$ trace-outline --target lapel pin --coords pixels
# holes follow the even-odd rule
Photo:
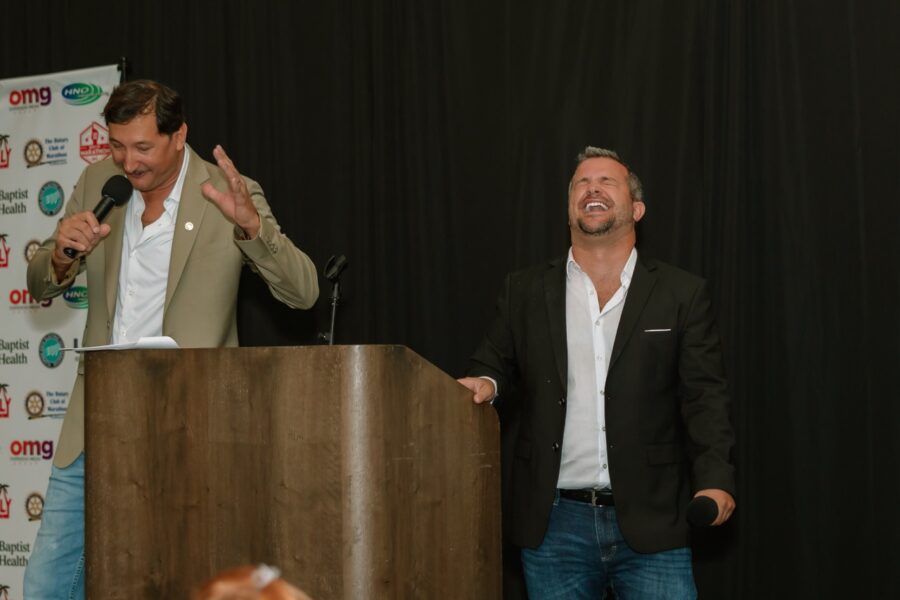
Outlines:
[[[189,221],[184,224],[184,226],[185,230],[190,231],[192,231],[194,227],[194,224],[191,222]]]

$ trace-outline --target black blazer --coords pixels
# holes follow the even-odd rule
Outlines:
[[[720,345],[704,280],[656,260],[638,258],[613,347],[605,390],[606,431],[610,473],[619,524],[627,543],[638,552],[654,552],[689,545],[686,506],[695,491],[713,487],[735,494],[734,471],[730,456],[734,441]],[[518,547],[537,547],[545,534],[557,484],[566,411],[567,360],[565,258],[507,275],[498,304],[498,314],[472,359],[471,376],[487,375],[497,380],[502,402],[510,404],[518,420],[516,436],[504,458],[506,471],[504,517],[508,539]]]

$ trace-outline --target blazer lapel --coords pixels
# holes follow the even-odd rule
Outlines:
[[[566,261],[563,259],[550,262],[550,267],[544,274],[543,283],[553,352],[558,370],[559,376],[564,389],[567,387],[568,375],[567,357],[566,306],[565,296],[566,286]]]
[[[208,203],[201,193],[200,186],[210,178],[202,160],[190,147],[185,146],[190,155],[188,167],[177,213],[171,252],[164,311],[168,310],[169,304],[181,278],[186,262],[196,240]]]
[[[104,222],[111,226],[111,232],[99,247],[104,252],[104,280],[108,321],[112,323],[115,317],[118,283],[124,234],[126,212],[131,201],[125,205],[113,208]]]
[[[635,267],[631,284],[629,288],[618,328],[616,334],[608,371],[611,371],[626,344],[630,339],[642,311],[657,280],[654,266],[647,267],[639,257]]]

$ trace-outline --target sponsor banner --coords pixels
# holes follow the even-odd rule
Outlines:
[[[106,159],[110,154],[107,128],[100,114],[120,76],[115,65],[67,72],[0,80],[0,516],[0,600],[23,599],[22,578],[42,516],[48,479],[61,424],[67,409],[77,369],[78,355],[62,351],[62,347],[77,347],[83,332],[87,305],[86,277],[82,274],[67,292],[50,300],[33,298],[27,288],[26,274],[29,263],[44,240],[51,237],[83,169],[91,163]]]

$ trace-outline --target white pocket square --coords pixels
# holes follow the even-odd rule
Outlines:
[[[644,332],[646,333],[667,332],[672,332],[671,328],[661,328],[659,329],[645,329]]]

